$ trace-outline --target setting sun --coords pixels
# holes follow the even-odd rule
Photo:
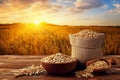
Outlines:
[[[40,20],[39,22],[38,20],[34,22],[34,24],[39,25],[40,24]]]

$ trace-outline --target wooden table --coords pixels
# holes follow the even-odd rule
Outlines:
[[[0,58],[0,80],[120,80],[120,65],[118,65],[110,69],[107,73],[108,74],[100,75],[99,75],[93,78],[87,78],[89,79],[82,78],[78,78],[74,77],[74,75],[57,76],[55,76],[46,74],[42,74],[37,76],[38,75],[30,76],[24,76],[16,78],[15,77],[13,74],[16,69],[17,71],[17,69],[29,66],[33,64],[36,65],[40,65],[40,59],[44,56],[22,56],[6,55],[1,55]]]

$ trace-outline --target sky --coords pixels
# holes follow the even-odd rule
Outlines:
[[[0,23],[16,23],[20,22],[25,23],[34,23],[45,22],[62,25],[120,25],[120,0],[0,0]]]

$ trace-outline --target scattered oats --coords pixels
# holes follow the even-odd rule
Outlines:
[[[95,69],[101,69],[110,68],[109,64],[106,62],[102,60],[99,60],[95,62],[89,65],[88,65],[86,69],[81,71],[77,71],[75,72],[75,76],[79,78],[83,77],[86,78],[90,77],[94,77],[94,75],[92,74]]]
[[[20,72],[14,74],[16,78],[17,77],[22,76],[26,76],[37,75],[46,73],[46,70],[41,66],[43,65],[38,66],[32,65],[31,66],[17,70]]]

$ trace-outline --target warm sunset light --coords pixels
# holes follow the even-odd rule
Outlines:
[[[40,24],[40,20],[39,22],[38,20],[34,22],[34,24],[39,25]]]
[[[39,78],[45,80],[51,79],[52,80],[61,80],[59,79],[67,80],[71,79],[72,80],[85,80],[89,79],[98,80],[98,79],[103,80],[120,80],[120,22],[120,0],[0,0],[0,80],[17,80],[15,79],[23,80],[27,80],[25,79],[32,80],[30,79],[38,80]]]
[[[61,25],[120,25],[120,0],[0,0],[0,22],[3,23],[13,23],[20,22],[25,23],[23,22],[30,23],[34,23],[37,25],[42,21],[44,21],[50,23]],[[37,20],[39,21],[34,21]]]

